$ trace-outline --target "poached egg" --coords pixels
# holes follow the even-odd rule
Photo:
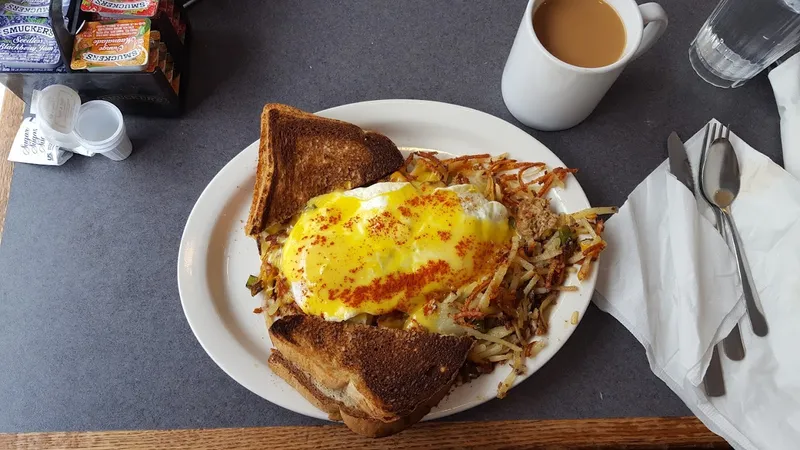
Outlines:
[[[473,185],[458,185],[447,187],[418,187],[406,182],[383,182],[368,187],[326,194],[310,200],[291,230],[282,250],[280,268],[290,285],[295,302],[306,314],[320,316],[329,321],[343,321],[361,314],[379,315],[399,311],[409,315],[405,327],[419,326],[435,332],[442,332],[436,303],[460,288],[489,276],[508,250],[513,232],[506,209],[501,203],[487,200]]]

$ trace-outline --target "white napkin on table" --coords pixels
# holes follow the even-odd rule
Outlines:
[[[781,120],[781,137],[783,150],[784,166],[786,170],[800,180],[800,53],[797,53],[769,73],[768,77],[772,85]]]
[[[742,189],[731,210],[744,243],[745,252],[769,327],[768,337],[756,337],[746,316],[733,254],[713,227],[713,214],[699,194],[696,199],[668,170],[668,162],[663,163],[635,189],[617,215],[608,220],[605,235],[608,245],[599,268],[597,306],[617,318],[643,344],[653,372],[676,392],[705,425],[740,449],[797,449],[800,444],[800,182],[763,155],[731,133],[742,171]],[[707,398],[701,381],[710,360],[712,346],[726,336],[738,320],[747,356],[741,362],[730,361],[719,348],[727,393],[724,397]],[[685,143],[697,179],[703,129]]]

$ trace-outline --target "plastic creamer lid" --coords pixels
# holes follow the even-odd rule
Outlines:
[[[67,86],[59,85],[51,85],[40,91],[33,91],[31,103],[31,114],[36,115],[38,123],[42,132],[48,140],[64,148],[71,149],[78,147],[79,143],[73,132],[81,103],[81,99],[77,92]]]

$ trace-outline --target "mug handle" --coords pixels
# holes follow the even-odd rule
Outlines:
[[[643,21],[644,28],[641,42],[638,48],[631,59],[635,59],[648,50],[656,43],[666,30],[668,23],[667,14],[658,3],[646,3],[639,6]]]

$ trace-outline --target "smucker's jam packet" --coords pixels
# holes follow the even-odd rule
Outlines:
[[[49,17],[50,4],[50,0],[0,0],[0,11],[4,15],[8,16],[15,15],[20,15],[40,17]],[[59,0],[62,4],[62,11],[65,16],[70,5],[70,0]]]
[[[143,71],[147,67],[150,45],[150,30],[151,24],[149,19],[126,20],[95,22],[87,22],[80,33],[76,36],[71,64],[72,70],[107,71]]]
[[[96,13],[105,16],[134,16],[148,18],[155,16],[158,9],[159,0],[82,0],[81,9],[86,12]]]
[[[41,17],[49,17],[50,0],[0,0],[0,8],[4,15],[21,15]]]
[[[60,64],[54,68],[48,68],[44,69],[38,68],[28,68],[10,67],[0,64],[0,73],[66,73],[66,69],[64,65]]]
[[[150,50],[149,48],[148,62],[146,67],[143,71],[149,73],[155,71],[158,63],[159,55],[159,44],[161,37],[159,30],[151,30],[149,40]]]
[[[60,64],[60,53],[49,19],[43,17],[21,16],[0,16],[0,67],[16,69],[54,69]]]

